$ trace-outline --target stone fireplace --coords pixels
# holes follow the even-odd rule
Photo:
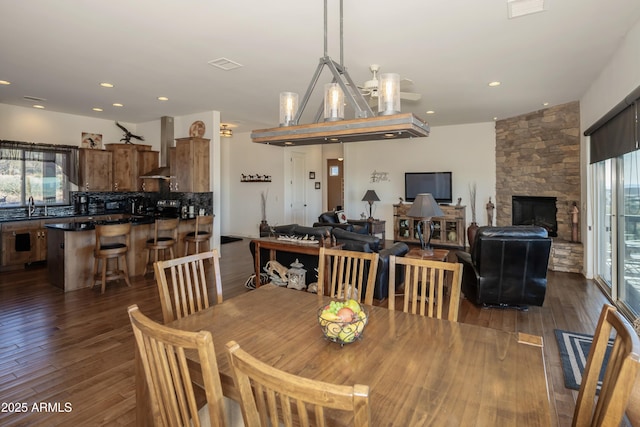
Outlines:
[[[557,237],[557,209],[556,205],[557,201],[557,197],[520,196],[512,196],[512,225],[533,225],[540,226],[546,229],[550,237]]]
[[[513,225],[514,217],[526,213],[530,217],[540,216],[538,211],[531,211],[527,204],[530,199],[546,200],[549,215],[555,210],[555,227],[551,225],[550,235],[553,239],[552,252],[549,268],[556,271],[583,272],[583,249],[581,243],[571,242],[571,212],[574,201],[580,207],[580,136],[579,105],[577,101],[502,120],[496,121],[496,225],[501,226]],[[525,205],[519,206],[520,197],[524,197]],[[550,222],[544,213],[544,223]]]

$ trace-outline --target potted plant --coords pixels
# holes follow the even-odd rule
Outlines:
[[[264,191],[261,192],[261,222],[259,228],[261,238],[269,235],[270,228],[267,221],[266,216],[266,206],[268,194],[268,189],[266,192]]]

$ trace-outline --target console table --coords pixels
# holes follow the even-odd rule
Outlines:
[[[259,280],[261,272],[260,269],[261,264],[260,255],[260,248],[269,249],[270,260],[275,260],[277,251],[290,252],[318,256],[320,247],[323,243],[326,248],[341,249],[343,245],[341,244],[331,245],[329,238],[316,244],[306,244],[285,240],[279,240],[276,238],[261,238],[259,239],[254,239],[253,242],[255,246],[255,260],[254,265],[256,277],[256,289],[262,285]],[[330,277],[327,271],[326,277]]]
[[[380,248],[385,248],[385,239],[386,233],[385,229],[386,225],[386,221],[377,219],[356,220],[348,219],[346,223],[362,226],[366,226],[368,230],[368,234],[372,236],[379,234],[381,234]]]
[[[444,215],[443,217],[434,217],[430,220],[434,223],[434,230],[431,239],[431,244],[435,246],[449,248],[464,249],[466,241],[466,206],[440,205]],[[412,204],[408,203],[394,204],[394,241],[399,241],[411,244],[418,244],[420,242],[417,231],[417,226],[420,220],[406,215]]]

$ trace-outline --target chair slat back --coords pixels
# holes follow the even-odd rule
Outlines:
[[[127,250],[130,246],[130,241],[131,223],[124,223],[120,224],[108,224],[96,225],[95,228],[96,244],[95,249],[96,253],[101,252],[101,245],[108,243],[119,242],[125,244]]]
[[[640,340],[627,320],[611,305],[604,305],[596,329],[583,376],[573,418],[572,426],[618,426],[623,418],[632,390],[640,372]],[[597,385],[612,331],[615,331],[614,343],[607,364],[601,389],[596,401],[596,393]]]
[[[462,272],[463,264],[404,257],[391,256],[389,259],[389,296],[388,309],[395,310],[395,287],[396,269],[404,268],[404,289],[403,312],[442,319],[445,306],[447,310],[447,319],[451,321],[458,321],[461,290]],[[447,290],[447,281],[450,285]]]
[[[199,233],[205,232],[207,233],[211,233],[211,229],[213,225],[214,217],[213,215],[206,215],[202,216],[196,216],[195,233],[196,238]]]
[[[207,407],[204,411],[208,412],[203,419],[208,415],[211,426],[227,426],[223,396],[215,351],[211,333],[207,331],[193,332],[182,331],[158,324],[141,313],[137,305],[131,305],[128,310],[139,354],[144,370],[145,378],[148,386],[153,418],[153,426],[190,426],[198,427],[204,425],[198,414],[198,406],[185,352],[192,350],[197,351],[202,371]]]
[[[171,218],[167,219],[156,219],[154,229],[154,244],[158,243],[159,238],[170,238],[177,242],[178,234],[178,227],[180,219],[178,218]]]
[[[318,296],[322,295],[324,291],[325,275],[329,270],[329,286],[328,295],[341,300],[354,299],[367,305],[372,305],[379,258],[378,253],[369,253],[321,247],[319,251],[318,276]]]
[[[334,424],[328,418],[336,411],[346,411],[352,413],[352,421],[348,424],[357,427],[370,426],[369,386],[357,384],[353,386],[331,384],[297,376],[277,369],[257,359],[240,348],[238,343],[232,341],[227,344],[229,362],[234,378],[234,382],[241,398],[241,405],[245,426],[286,426],[299,425],[303,427],[310,426],[322,426]]]
[[[154,267],[156,280],[165,324],[197,312],[210,306],[208,284],[207,278],[212,275],[216,301],[219,305],[223,299],[218,249],[213,250],[179,258],[155,262]],[[210,272],[205,270],[205,260],[213,261]]]

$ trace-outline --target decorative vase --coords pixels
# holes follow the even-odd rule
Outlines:
[[[260,235],[261,237],[265,237],[269,236],[270,230],[270,226],[269,226],[267,221],[266,220],[262,220],[259,227]]]
[[[472,249],[472,248],[478,228],[479,228],[477,223],[475,222],[471,222],[467,230],[467,234],[469,245],[469,250],[471,253]]]

